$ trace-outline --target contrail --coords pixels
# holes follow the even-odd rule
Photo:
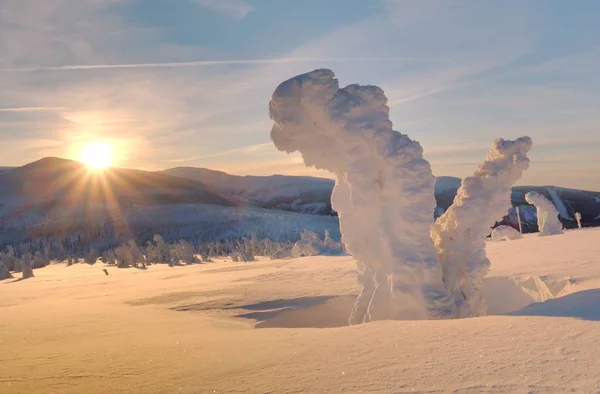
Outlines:
[[[66,108],[64,107],[13,107],[9,108],[0,108],[0,112],[40,112],[53,111],[62,110]]]
[[[183,62],[149,63],[117,64],[87,65],[71,65],[44,67],[10,68],[6,68],[0,69],[0,72],[7,72],[20,73],[42,71],[92,70],[105,69],[155,68],[203,67],[226,65],[244,65],[267,64],[304,63],[327,62],[403,62],[421,61],[424,59],[390,58],[269,58],[265,59],[249,59],[227,60],[212,60]]]

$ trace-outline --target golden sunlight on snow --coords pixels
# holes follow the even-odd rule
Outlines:
[[[600,351],[600,278],[600,229],[585,229],[549,237],[530,235],[515,241],[487,243],[492,266],[488,281],[488,303],[491,316],[437,321],[382,321],[352,326],[345,325],[357,293],[356,264],[350,256],[321,256],[284,260],[261,259],[251,263],[235,263],[222,258],[208,263],[177,267],[154,265],[145,270],[78,264],[69,267],[58,263],[35,271],[35,277],[22,281],[12,279],[0,282],[0,393],[186,393],[381,392],[476,393],[567,392],[590,393],[599,391],[598,358]]]

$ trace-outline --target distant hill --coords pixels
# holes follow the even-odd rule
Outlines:
[[[238,176],[203,168],[181,167],[159,172],[151,172],[132,169],[110,168],[100,172],[91,171],[79,162],[57,158],[45,158],[20,167],[0,168],[0,250],[8,244],[29,246],[43,239],[76,250],[85,250],[91,246],[99,249],[116,245],[131,239],[144,243],[155,234],[162,234],[166,240],[211,240],[256,235],[278,239],[293,239],[300,231],[311,230],[323,234],[325,230],[339,235],[336,213],[332,211],[330,200],[334,182],[330,179],[300,176]],[[513,188],[512,198],[513,208],[498,223],[518,227],[516,207],[519,207],[524,232],[537,231],[535,208],[525,202],[524,194],[532,189],[542,193],[554,203],[560,213],[560,219],[568,229],[576,226],[574,212],[582,213],[584,226],[600,226],[600,192],[577,190],[551,186],[521,186]],[[461,180],[454,177],[438,177],[435,184],[436,215],[442,214],[452,203]]]
[[[132,169],[108,168],[101,172],[88,170],[86,166],[78,162],[59,158],[44,158],[23,166],[0,170],[0,202],[16,204],[25,204],[33,202],[54,202],[60,204],[98,203],[105,202],[113,204],[149,204],[172,203],[192,203],[226,205],[233,205],[232,201],[210,190],[201,182],[158,173]]]
[[[188,167],[178,167],[162,171],[162,174],[195,180],[204,183],[210,189],[237,202],[247,202],[257,206],[268,208],[316,214],[323,214],[327,215],[332,213],[330,199],[334,184],[332,179],[303,176],[285,176],[281,175],[263,176],[241,176],[231,175],[224,172],[202,168]]]

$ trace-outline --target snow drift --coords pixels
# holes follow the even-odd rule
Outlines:
[[[521,137],[514,141],[499,139],[495,140],[483,163],[477,168],[473,175],[463,180],[452,205],[435,223],[431,229],[431,236],[435,245],[439,262],[442,267],[444,285],[457,304],[457,317],[463,317],[484,315],[486,310],[480,287],[481,281],[488,271],[490,264],[485,252],[485,240],[495,222],[505,216],[511,206],[511,187],[529,166],[528,152],[533,144],[529,137]]]
[[[536,207],[537,215],[537,219],[539,230],[539,236],[555,235],[563,233],[562,223],[558,219],[559,212],[556,208],[553,203],[548,200],[545,196],[538,192],[533,191],[526,193],[525,197],[526,201]]]
[[[494,228],[491,234],[492,240],[500,241],[509,240],[514,240],[522,238],[522,234],[517,230],[512,227],[504,225],[499,226]]]
[[[349,322],[354,323],[385,319],[421,319],[433,316],[454,316],[454,306],[443,285],[440,269],[429,233],[435,207],[434,180],[429,163],[423,159],[423,152],[419,143],[392,129],[386,97],[381,89],[375,86],[350,85],[341,89],[331,70],[321,69],[295,77],[282,83],[275,91],[270,106],[270,117],[275,122],[270,137],[280,151],[301,153],[306,165],[330,171],[337,177],[332,196],[332,207],[339,213],[340,227],[346,248],[358,261],[363,289],[357,300]]]

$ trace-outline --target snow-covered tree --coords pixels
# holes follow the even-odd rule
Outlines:
[[[581,229],[582,227],[582,221],[581,223],[582,217],[580,212],[576,212],[575,214],[575,218],[577,222],[578,228]]]
[[[295,77],[278,85],[270,103],[270,116],[274,123],[270,136],[278,150],[290,153],[301,152],[305,165],[332,172],[337,177],[332,196],[332,208],[338,213],[341,233],[347,250],[354,255],[361,272],[359,278],[363,286],[350,318],[351,324],[383,319],[420,319],[432,316],[455,316],[455,306],[443,285],[442,274],[429,233],[436,204],[433,191],[434,179],[429,163],[423,158],[423,151],[419,143],[392,129],[386,97],[381,89],[375,86],[350,85],[341,89],[331,70],[321,69]]]
[[[442,216],[437,219],[431,228],[431,235],[436,249],[438,261],[442,267],[444,285],[454,300],[457,308],[456,312],[458,317],[480,316],[486,314],[486,306],[480,289],[482,280],[489,270],[490,262],[485,253],[485,240],[495,222],[505,216],[511,207],[511,188],[529,166],[528,152],[533,144],[529,137],[522,137],[514,141],[497,139],[488,153],[485,160],[476,170],[473,175],[463,179],[453,203]]]
[[[559,213],[553,203],[548,200],[545,196],[540,193],[535,191],[530,191],[525,196],[526,201],[536,207],[537,215],[537,220],[539,231],[539,236],[557,235],[563,233],[563,227],[558,218]]]
[[[13,278],[13,276],[10,272],[6,267],[2,261],[0,261],[0,281],[3,280],[11,278]]]

